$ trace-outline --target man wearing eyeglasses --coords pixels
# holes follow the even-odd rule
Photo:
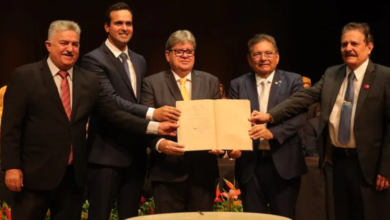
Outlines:
[[[273,214],[284,216],[295,219],[295,208],[300,187],[301,177],[307,171],[298,131],[306,123],[306,113],[302,114],[278,124],[268,124],[254,125],[248,133],[253,140],[253,151],[242,152],[237,150],[229,153],[230,157],[237,158],[235,170],[236,178],[241,188],[244,211],[249,212],[265,213],[269,211]],[[259,34],[248,41],[248,52],[247,59],[253,71],[231,81],[229,99],[249,99],[251,103],[251,110],[265,112],[303,88],[302,78],[298,74],[276,69],[280,58],[275,40],[271,35]]]
[[[219,176],[217,160],[216,154],[224,153],[221,151],[209,151],[185,152],[184,147],[176,143],[177,139],[168,137],[158,137],[152,147],[151,162],[150,168],[148,176],[152,182],[157,213],[165,213],[195,211],[213,211],[213,201],[215,196],[216,180]],[[141,103],[152,108],[158,108],[165,105],[171,106],[175,106],[176,101],[183,100],[210,99],[219,99],[221,98],[218,78],[208,73],[194,69],[196,43],[195,38],[190,31],[184,30],[180,30],[173,33],[167,41],[166,46],[165,56],[170,66],[170,69],[145,78],[142,85],[141,99]]]

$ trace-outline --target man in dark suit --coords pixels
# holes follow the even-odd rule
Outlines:
[[[90,204],[88,218],[92,220],[105,220],[109,218],[114,201],[116,199],[120,219],[125,219],[137,216],[147,167],[146,141],[137,135],[130,135],[120,131],[96,115],[89,120],[92,127],[90,134],[92,145],[90,150],[89,161],[88,198]],[[163,107],[155,110],[139,104],[141,95],[141,81],[146,75],[146,63],[144,57],[128,49],[127,45],[133,34],[132,14],[128,5],[121,2],[109,7],[106,14],[105,30],[108,35],[107,40],[98,48],[85,55],[82,60],[81,67],[96,73],[106,91],[116,102],[121,109],[140,117],[159,121],[168,119],[177,120],[180,114],[174,107]]]
[[[2,119],[2,170],[6,171],[5,181],[8,188],[16,192],[12,213],[12,219],[18,220],[31,219],[43,219],[50,208],[51,219],[64,220],[80,219],[87,170],[86,125],[89,117],[94,110],[127,133],[137,134],[142,136],[150,132],[146,130],[151,124],[150,120],[142,119],[120,110],[109,96],[103,91],[95,74],[75,66],[79,53],[79,44],[80,28],[76,23],[69,21],[55,21],[50,25],[48,39],[45,44],[49,53],[48,58],[36,63],[29,64],[16,69],[11,78],[4,100],[5,106]],[[158,131],[152,134],[174,134],[170,128],[178,126],[161,121],[158,125]]]
[[[266,114],[255,112],[251,120],[258,123],[269,122],[277,123],[300,113],[313,103],[321,102],[321,115],[318,129],[323,136],[324,144],[320,154],[321,167],[328,160],[332,160],[333,172],[333,185],[336,220],[354,219],[379,220],[389,219],[390,213],[390,193],[388,189],[390,180],[390,68],[373,63],[369,58],[373,47],[373,39],[368,25],[364,23],[349,23],[342,29],[341,44],[341,52],[345,64],[328,68],[319,82],[310,88],[297,93],[273,109]]]
[[[242,194],[244,212],[253,212],[264,213],[268,212],[268,205],[271,213],[295,219],[295,208],[300,187],[301,175],[307,172],[306,166],[302,151],[300,138],[297,132],[306,123],[306,114],[303,113],[291,119],[278,124],[255,125],[250,131],[253,142],[253,151],[242,152],[237,150],[231,152],[230,156],[235,158],[241,155],[236,161],[235,172]],[[229,99],[249,99],[251,103],[251,109],[265,112],[303,88],[303,83],[300,75],[294,73],[276,69],[279,59],[279,55],[275,39],[271,35],[259,34],[249,40],[247,59],[253,71],[231,81]]]
[[[188,152],[184,153],[183,146],[176,144],[176,139],[170,138],[162,139],[158,137],[156,145],[152,145],[151,163],[148,177],[152,182],[157,213],[183,212],[190,211],[212,211],[216,187],[216,180],[219,175],[216,155],[211,154],[206,151]],[[166,58],[170,65],[171,69],[146,77],[143,82],[141,103],[151,107],[157,108],[166,105],[171,106],[175,106],[177,101],[184,100],[207,99],[220,99],[220,91],[218,78],[208,73],[192,69],[195,61],[195,52],[196,44],[195,39],[191,32],[184,30],[180,30],[172,33],[166,44]],[[217,154],[224,151],[210,151]]]

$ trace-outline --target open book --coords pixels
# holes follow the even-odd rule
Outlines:
[[[179,120],[178,137],[178,143],[184,145],[186,151],[193,151],[219,149],[224,150],[233,150],[237,149],[242,150],[253,150],[252,145],[252,141],[249,136],[249,129],[251,128],[251,124],[248,120],[251,113],[249,100],[235,100],[221,99],[219,100],[202,100],[180,101],[176,101],[176,107],[181,110],[181,115]]]

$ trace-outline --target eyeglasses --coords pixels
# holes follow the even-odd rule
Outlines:
[[[275,52],[267,51],[268,52],[260,53],[262,52],[256,53],[255,52],[252,56],[253,59],[259,59],[264,55],[265,58],[269,58],[274,57],[272,56],[276,54],[279,52]]]
[[[182,56],[185,54],[187,54],[188,57],[190,57],[194,56],[195,52],[195,50],[168,50],[172,52],[173,51],[176,57],[177,56],[179,57]]]

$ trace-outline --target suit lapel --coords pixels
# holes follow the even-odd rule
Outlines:
[[[122,78],[126,84],[132,95],[136,98],[134,92],[130,83],[130,79],[122,63],[119,58],[116,58],[106,45],[103,42],[102,48],[103,46],[103,50],[107,55],[111,61],[118,71],[119,74]]]
[[[66,113],[60,97],[57,86],[56,85],[53,77],[47,63],[46,59],[45,58],[42,62],[41,70],[40,72],[43,79],[44,83],[49,91],[51,98],[55,104],[59,109],[60,113],[67,119],[65,120],[69,120],[67,115]]]
[[[267,111],[273,108],[276,104],[277,98],[280,92],[280,88],[285,85],[284,80],[284,75],[281,71],[277,70],[276,70],[274,74],[273,80],[271,84],[271,87],[269,99],[267,109]]]
[[[332,84],[331,93],[328,109],[329,114],[327,117],[329,118],[336,100],[337,96],[339,92],[343,81],[346,75],[346,69],[345,64],[334,76],[335,80],[332,81],[336,82]]]
[[[257,89],[256,78],[255,73],[252,73],[246,78],[245,83],[245,84],[247,92],[251,105],[252,112],[254,110],[255,110],[259,111],[260,107],[259,106],[258,94]]]
[[[372,62],[370,61],[369,61],[361,86],[359,93],[359,95],[357,101],[356,111],[355,116],[355,121],[358,116],[366,98],[369,91],[369,89],[365,89],[364,86],[372,84],[373,81],[375,77],[375,68]]]
[[[176,81],[174,77],[172,72],[169,70],[165,72],[165,83],[166,83],[168,88],[175,99],[177,101],[183,100],[182,96]]]
[[[138,103],[140,102],[141,86],[141,70],[138,62],[136,62],[135,56],[131,50],[128,50],[129,55],[136,75],[136,87],[137,93],[136,91]]]
[[[195,100],[198,99],[201,85],[201,77],[194,69],[191,73],[192,86],[191,99],[191,100]]]

